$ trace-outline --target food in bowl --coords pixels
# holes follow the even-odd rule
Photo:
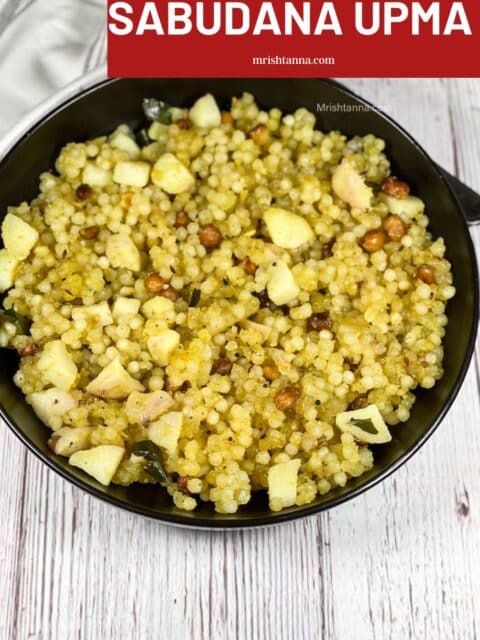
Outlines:
[[[222,112],[211,94],[201,98],[187,111],[153,100],[144,101],[150,127],[135,135],[126,125],[89,142],[69,144],[61,151],[54,170],[40,176],[40,194],[30,203],[10,208],[2,224],[3,247],[0,251],[0,289],[5,292],[0,329],[1,345],[18,350],[20,362],[15,381],[40,419],[51,429],[51,450],[103,484],[158,483],[166,488],[178,508],[192,511],[200,501],[212,502],[219,513],[233,513],[250,500],[253,491],[267,490],[271,510],[306,504],[372,469],[375,446],[384,446],[409,418],[417,387],[430,388],[441,378],[447,302],[455,292],[442,238],[431,238],[424,203],[391,173],[383,142],[369,134],[348,139],[340,133],[315,131],[315,117],[305,109],[283,116],[280,110],[261,111],[247,93]]]

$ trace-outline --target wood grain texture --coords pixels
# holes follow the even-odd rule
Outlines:
[[[170,528],[119,511],[86,496],[46,469],[2,426],[0,430],[0,466],[4,480],[0,494],[1,640],[88,640],[126,638],[144,639],[158,637],[180,639],[402,640],[407,639],[474,640],[480,632],[480,482],[480,346],[459,397],[441,427],[417,456],[388,480],[358,499],[323,515],[292,524],[256,531],[225,533],[196,532]],[[347,84],[397,118],[439,162],[480,191],[480,80],[346,80]],[[476,245],[480,249],[480,229],[472,229]]]

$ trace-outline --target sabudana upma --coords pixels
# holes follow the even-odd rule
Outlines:
[[[18,350],[20,362],[15,381],[39,418],[51,429],[50,448],[102,484],[158,483],[167,489],[178,509],[193,510],[200,501],[211,502],[219,513],[233,513],[249,502],[253,491],[267,490],[271,510],[307,504],[373,468],[372,446],[389,442],[390,428],[409,419],[416,387],[431,388],[441,377],[447,301],[455,295],[443,238],[432,239],[424,204],[403,181],[391,175],[383,141],[372,135],[348,139],[338,131],[315,131],[315,116],[304,108],[284,116],[279,109],[259,110],[251,94],[233,99],[229,111],[221,111],[213,95],[202,96],[188,111],[149,98],[143,103],[150,127],[136,134],[123,124],[110,135],[63,147],[53,171],[40,175],[39,195],[30,203],[10,208],[3,221],[0,257],[0,291],[6,292],[0,322],[0,345]]]

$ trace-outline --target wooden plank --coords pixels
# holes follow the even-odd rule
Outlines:
[[[27,452],[16,438],[12,434],[8,433],[5,426],[1,424],[0,468],[5,479],[0,494],[0,512],[2,516],[0,520],[0,563],[2,578],[0,582],[0,600],[3,604],[3,614],[0,618],[0,638],[7,638],[15,623],[21,578],[20,567],[20,561],[24,546],[24,537],[22,527],[24,511],[25,474]]]

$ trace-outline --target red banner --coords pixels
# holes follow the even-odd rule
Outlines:
[[[310,1],[214,0],[158,1],[132,0],[126,1],[108,0],[108,72],[115,77],[439,77],[480,77],[479,33],[480,21],[480,3],[475,0],[430,2],[394,2],[366,0],[362,2],[339,0],[335,2]]]

